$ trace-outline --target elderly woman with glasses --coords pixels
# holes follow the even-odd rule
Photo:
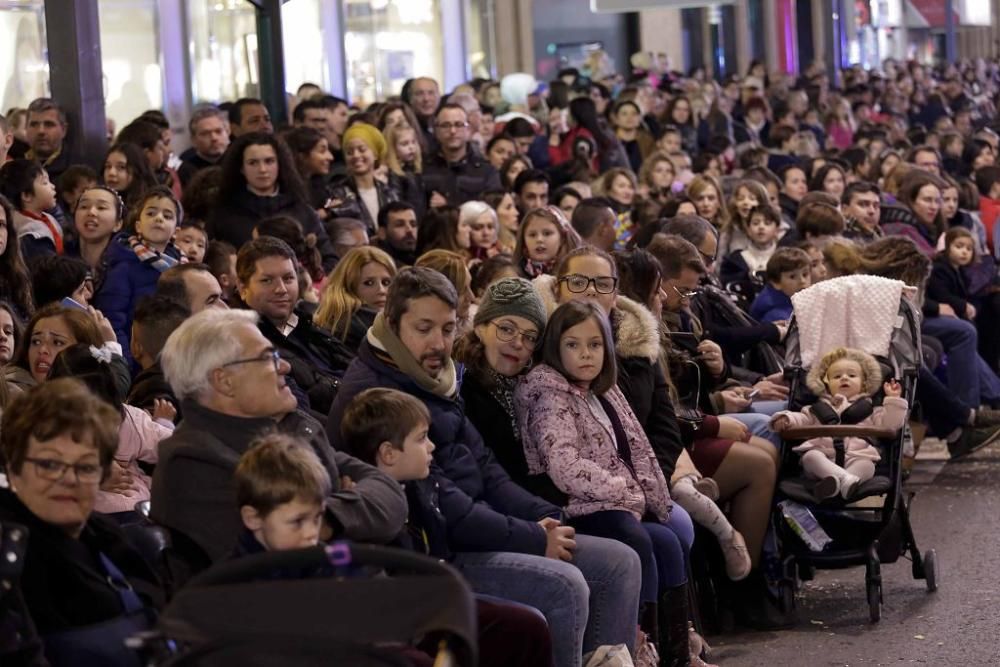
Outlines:
[[[5,565],[24,568],[13,589],[0,591],[0,655],[12,656],[15,664],[139,666],[139,658],[124,646],[125,638],[151,627],[156,608],[164,602],[160,580],[139,553],[131,548],[116,522],[92,511],[102,479],[107,475],[118,444],[119,414],[75,379],[59,379],[46,382],[20,395],[4,413],[0,439],[0,446],[8,487],[0,490],[0,543],[4,544]],[[27,543],[21,563],[8,559],[8,547]],[[43,651],[45,660],[20,662],[17,657],[30,656]]]

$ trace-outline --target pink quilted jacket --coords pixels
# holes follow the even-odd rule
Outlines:
[[[627,435],[635,474],[618,455],[612,430],[596,415],[587,399],[587,393],[572,385],[560,374],[549,366],[539,365],[519,383],[515,393],[515,406],[529,474],[547,473],[558,488],[570,497],[566,512],[569,518],[606,510],[629,511],[639,518],[649,511],[662,521],[668,520],[671,504],[667,484],[647,438],[620,390],[615,385],[603,396],[615,410]]]

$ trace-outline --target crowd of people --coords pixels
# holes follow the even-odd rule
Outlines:
[[[837,412],[860,396],[885,392],[874,418],[897,428],[907,419],[961,457],[1000,438],[1000,281],[999,66],[980,61],[938,66],[888,61],[880,71],[845,69],[834,83],[820,64],[795,75],[768,73],[761,63],[723,81],[648,68],[620,75],[566,69],[545,86],[524,74],[465,83],[447,93],[428,76],[408,80],[399,95],[361,108],[307,83],[292,98],[291,123],[278,128],[258,98],[196,107],[188,122],[190,149],[172,153],[173,130],[161,111],[145,112],[114,135],[105,156],[72,154],[67,112],[56,99],[39,99],[0,118],[0,457],[6,482],[0,490],[0,541],[28,528],[23,570],[0,594],[0,663],[14,665],[138,664],[121,640],[154,624],[156,614],[193,573],[246,554],[303,547],[340,538],[412,550],[453,564],[475,593],[481,665],[631,664],[706,665],[706,645],[691,626],[691,553],[719,552],[737,622],[752,629],[776,629],[794,624],[794,610],[779,605],[768,585],[769,521],[780,462],[780,432],[816,413],[789,411],[783,352],[796,294],[821,281],[862,273],[901,281],[920,310],[924,355],[914,396],[870,370],[871,359],[848,350],[827,355],[811,386]],[[814,442],[799,449],[820,497],[851,498],[879,456],[862,441],[844,469]],[[169,558],[149,558],[126,529],[151,524],[170,532]],[[432,665],[434,643],[397,648],[412,665]]]

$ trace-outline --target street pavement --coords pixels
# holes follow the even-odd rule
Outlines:
[[[714,649],[709,660],[723,667],[756,666],[824,667],[874,665],[1000,666],[1000,483],[1000,445],[995,445],[955,462],[948,462],[942,443],[929,443],[922,447],[907,489],[917,492],[911,509],[917,544],[923,550],[936,549],[938,565],[938,592],[928,593],[922,580],[913,580],[909,561],[904,559],[882,567],[884,604],[880,623],[869,623],[864,581],[864,566],[836,571],[818,571],[814,581],[804,583],[797,598],[799,625],[792,630],[708,637]]]

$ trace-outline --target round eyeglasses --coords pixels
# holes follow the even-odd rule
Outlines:
[[[570,292],[575,293],[582,293],[586,291],[591,284],[593,284],[595,291],[602,294],[609,294],[614,292],[618,283],[618,278],[610,276],[600,276],[592,278],[578,274],[570,274],[559,279],[559,283],[565,283]]]

